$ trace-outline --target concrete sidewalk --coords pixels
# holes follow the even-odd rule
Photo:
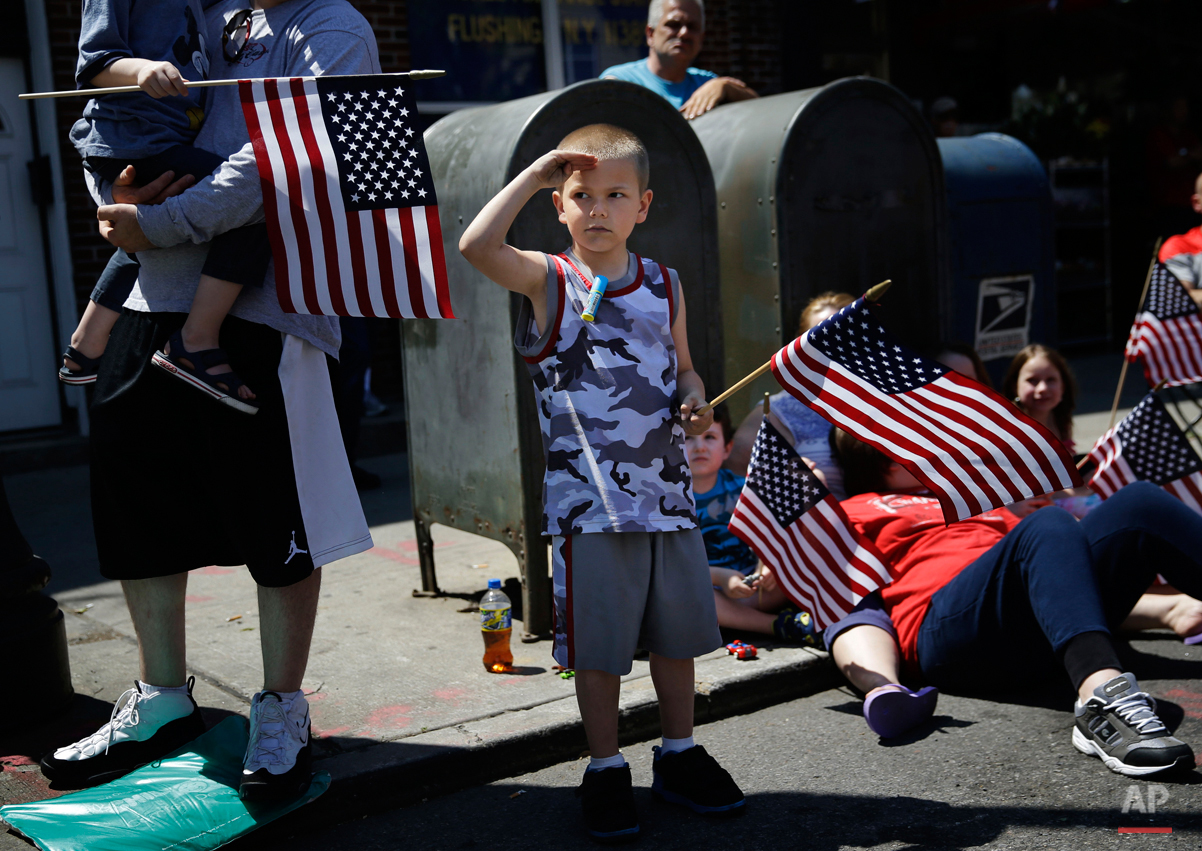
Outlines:
[[[444,527],[434,527],[439,582],[446,594],[438,598],[414,597],[421,581],[412,521],[377,522],[407,502],[407,473],[403,455],[364,460],[361,465],[384,477],[383,488],[363,495],[376,547],[327,567],[305,689],[309,693],[318,764],[335,778],[329,793],[297,816],[332,820],[536,768],[579,755],[586,747],[575,704],[573,684],[552,670],[551,643],[513,644],[516,672],[502,676],[485,672],[475,604],[492,576],[507,580],[514,598],[518,567],[511,553],[501,544]],[[48,787],[32,760],[44,750],[85,735],[107,721],[112,703],[138,676],[136,645],[118,582],[49,587],[66,614],[72,673],[77,696],[71,712],[16,737],[0,734],[0,802],[38,799],[62,793]],[[243,568],[207,567],[190,573],[187,602],[189,665],[197,680],[195,695],[211,725],[231,713],[246,715],[249,701],[262,682],[255,585]],[[708,720],[761,707],[828,687],[836,676],[824,653],[751,639],[762,648],[760,660],[740,662],[718,650],[697,664],[698,720]],[[87,494],[87,468],[68,468],[7,478],[14,511],[33,544],[56,567],[54,551],[70,552],[78,560],[93,552],[88,542],[64,539],[91,535],[90,522],[66,524],[41,502],[62,490]],[[659,724],[646,660],[637,661],[623,691],[623,735],[631,740],[647,737]],[[89,578],[92,570],[77,565],[76,575]],[[40,487],[38,476],[55,478]]]

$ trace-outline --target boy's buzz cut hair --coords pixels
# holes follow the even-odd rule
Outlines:
[[[631,163],[635,168],[640,192],[645,191],[649,182],[649,156],[645,145],[634,133],[611,124],[592,124],[581,127],[565,136],[558,145],[558,149],[578,152],[593,155],[601,161],[625,160]]]

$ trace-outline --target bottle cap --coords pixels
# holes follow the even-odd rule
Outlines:
[[[501,583],[500,579],[493,578],[488,580],[488,589],[501,589]]]

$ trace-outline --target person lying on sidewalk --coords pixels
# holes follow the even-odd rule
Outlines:
[[[825,630],[827,643],[840,670],[866,697],[863,711],[870,727],[884,738],[898,735],[931,717],[939,689],[988,693],[1016,687],[1039,688],[1040,677],[1067,675],[1077,693],[1072,743],[1079,751],[1099,758],[1113,771],[1133,777],[1195,765],[1192,749],[1172,736],[1156,713],[1156,703],[1120,665],[1111,636],[1132,611],[1158,571],[1180,590],[1197,598],[1202,592],[1202,568],[1197,543],[1202,540],[1202,517],[1158,487],[1142,481],[1123,488],[1080,522],[1065,510],[1050,506],[1019,520],[1002,508],[945,527],[940,506],[903,467],[850,435],[836,429],[835,446],[851,497],[842,504],[851,522],[894,564],[900,578],[862,601],[850,615]],[[907,674],[931,685],[916,692],[900,685],[903,665]]]
[[[703,434],[685,436],[685,447],[693,483],[698,521],[704,542],[720,627],[763,633],[781,640],[821,647],[821,639],[811,615],[792,604],[777,583],[769,568],[760,564],[749,546],[730,532],[728,525],[746,480],[722,466],[732,451],[733,428],[728,407],[723,403],[714,407],[714,422]]]

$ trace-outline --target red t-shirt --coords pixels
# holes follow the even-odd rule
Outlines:
[[[917,670],[918,664],[916,649],[917,636],[933,595],[1000,540],[1019,523],[1019,519],[1005,509],[997,509],[947,526],[938,500],[930,496],[915,494],[877,494],[869,493],[850,498],[841,504],[856,529],[872,541],[896,568],[899,578],[881,591],[882,600],[896,627],[903,658],[907,666]]]

